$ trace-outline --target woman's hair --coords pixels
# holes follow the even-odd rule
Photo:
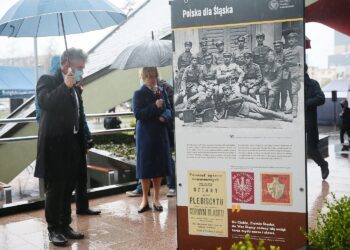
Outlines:
[[[141,76],[142,80],[144,80],[148,78],[156,77],[157,79],[159,76],[159,75],[158,71],[156,67],[143,67],[140,71],[140,78]]]

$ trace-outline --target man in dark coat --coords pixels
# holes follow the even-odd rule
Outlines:
[[[84,118],[83,105],[80,88],[76,86],[76,82],[80,80],[88,56],[81,50],[72,48],[62,54],[61,61],[61,69],[54,76],[48,75],[43,75],[39,80],[37,86],[37,91],[38,101],[41,111],[41,115],[38,136],[38,145],[36,166],[34,176],[44,179],[46,196],[45,201],[45,217],[48,225],[49,237],[50,241],[55,245],[62,246],[66,245],[69,239],[82,239],[84,235],[75,231],[69,226],[71,222],[71,212],[70,201],[72,193],[75,187],[79,176],[86,178],[86,163],[85,154],[87,149],[84,134]]]
[[[87,191],[87,181],[86,176],[79,176],[75,191],[76,205],[76,213],[80,215],[97,215],[101,213],[101,210],[94,210],[89,208],[88,196]],[[51,58],[51,62],[50,73],[51,75],[55,76],[58,71],[61,75],[60,60],[61,62],[60,56],[56,55]],[[92,136],[85,116],[84,117],[84,121],[83,123],[85,139],[87,143],[87,147],[88,149],[92,148],[94,144]],[[36,114],[36,118],[39,123],[40,117],[40,109],[37,96],[36,96],[35,100]],[[82,88],[76,88],[76,90],[82,92]],[[82,78],[79,82],[79,86],[83,80]],[[84,111],[82,106],[82,111]]]
[[[343,145],[342,151],[346,151],[350,149],[344,145],[344,134],[347,133],[349,142],[349,146],[350,144],[350,110],[348,106],[348,102],[346,99],[341,102],[342,111],[340,114],[341,120],[340,139],[340,140]]]
[[[307,145],[308,155],[319,165],[321,169],[322,179],[324,180],[329,176],[328,162],[324,160],[318,148],[319,136],[317,122],[317,106],[323,105],[325,102],[325,96],[320,87],[319,83],[315,80],[311,79],[307,73],[307,65],[305,65],[305,91],[306,125],[307,141]]]

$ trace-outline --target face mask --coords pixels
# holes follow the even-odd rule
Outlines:
[[[80,81],[84,72],[81,70],[76,69],[75,72],[75,79],[76,81]]]
[[[141,87],[142,86],[144,85],[144,82],[141,78],[139,83]]]

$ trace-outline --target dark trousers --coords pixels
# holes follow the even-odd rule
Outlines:
[[[344,137],[345,133],[347,133],[349,142],[350,144],[350,128],[344,128],[342,127],[340,131],[340,140],[343,145],[344,141]]]
[[[87,184],[86,177],[84,178],[79,178],[77,184],[75,188],[75,192],[76,208],[77,211],[84,211],[88,209],[89,207],[87,189]]]
[[[307,151],[310,158],[316,162],[316,164],[320,166],[321,168],[321,169],[328,165],[327,164],[327,163],[323,158],[318,148],[319,137],[318,136],[318,132],[317,128],[315,129],[313,129],[307,132]]]
[[[71,196],[76,184],[75,180],[69,179],[65,179],[67,180],[53,181],[45,180],[45,192],[46,196],[45,201],[45,216],[48,226],[49,231],[62,229],[61,228],[69,225],[72,221],[71,216]]]

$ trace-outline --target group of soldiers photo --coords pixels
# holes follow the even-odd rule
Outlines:
[[[187,40],[184,44],[184,52],[180,54],[177,60],[177,68],[175,76],[174,90],[175,94],[174,99],[176,115],[185,122],[194,122],[198,120],[206,122],[212,121],[217,122],[221,119],[227,119],[236,117],[249,118],[257,120],[265,119],[291,122],[298,116],[298,95],[304,75],[304,51],[300,43],[300,38],[297,32],[292,31],[284,37],[285,43],[281,40],[275,40],[272,48],[264,44],[265,34],[261,33],[256,34],[256,46],[248,51],[246,43],[246,36],[238,36],[235,48],[232,52],[226,50],[222,40],[210,41],[204,37],[199,42],[199,50],[197,54],[192,53],[192,42]],[[209,53],[208,46],[211,41],[215,46],[216,51]]]

